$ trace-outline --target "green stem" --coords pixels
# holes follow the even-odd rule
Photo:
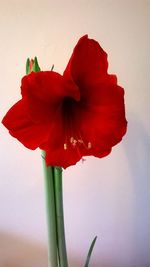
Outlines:
[[[53,171],[53,167],[47,166],[49,167],[46,166],[45,159],[45,153],[46,152],[42,151],[43,164],[45,180],[45,188],[46,200],[47,216],[48,236],[48,266],[51,267],[58,267],[57,247],[57,243],[56,224],[56,219],[55,202],[54,183]]]
[[[57,229],[58,247],[59,266],[60,267],[68,267],[67,253],[66,249],[65,232],[64,225],[64,221],[63,202],[63,196],[62,177],[62,168],[58,167],[54,167],[54,179],[55,195],[56,213]]]

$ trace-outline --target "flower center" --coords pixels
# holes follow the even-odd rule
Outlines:
[[[74,99],[70,97],[65,97],[63,100],[63,104],[62,111],[63,109],[63,114],[65,117],[72,116],[73,114],[74,109],[77,107],[78,102]]]
[[[64,150],[67,150],[69,147],[70,146],[79,150],[80,147],[82,146],[87,149],[91,149],[92,148],[92,144],[91,142],[87,142],[85,143],[80,133],[80,129],[78,128],[77,123],[80,118],[79,119],[80,113],[80,109],[81,101],[78,101],[78,102],[72,98],[68,97],[65,97],[63,101],[62,108],[64,123],[65,135]]]

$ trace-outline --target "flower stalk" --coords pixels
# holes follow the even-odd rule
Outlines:
[[[63,195],[62,176],[62,168],[58,167],[54,167],[54,179],[55,197],[56,213],[57,231],[58,249],[59,267],[68,267],[67,252],[66,248],[65,233],[64,220],[63,201]]]
[[[57,224],[56,220],[55,203],[54,181],[53,172],[53,167],[49,166],[48,167],[46,166],[45,157],[45,153],[46,152],[42,151],[43,165],[45,181],[45,197],[46,201],[47,219],[48,239],[48,266],[51,267],[58,267],[58,263],[57,246]]]
[[[48,261],[49,267],[68,267],[67,253],[66,248],[65,234],[64,223],[63,201],[63,197],[62,174],[62,168],[58,167],[56,167],[46,166],[45,159],[45,153],[46,152],[42,151],[43,165],[44,169],[45,185],[46,205],[47,211],[47,215],[48,237]]]

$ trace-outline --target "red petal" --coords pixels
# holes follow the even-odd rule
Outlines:
[[[102,98],[101,94],[101,105],[90,105],[86,108],[80,110],[80,123],[79,128],[82,134],[82,138],[92,143],[92,147],[97,151],[99,148],[99,152],[103,152],[106,148],[110,148],[120,142],[122,138],[126,131],[127,123],[125,118],[125,114],[124,105],[123,95],[119,94],[114,97],[111,97],[111,93],[107,92]],[[118,88],[117,86],[116,92]]]
[[[46,162],[48,166],[60,166],[64,168],[66,168],[72,165],[74,165],[80,160],[82,156],[78,151],[77,149],[70,149],[64,150],[63,146],[62,148],[51,150],[52,149],[46,150]]]
[[[77,86],[71,81],[67,80],[57,73],[52,71],[48,71],[42,72],[34,72],[22,78],[22,83],[21,87],[22,95],[26,102],[28,106],[29,112],[31,117],[34,122],[47,122],[53,120],[56,112],[57,112],[61,105],[62,100],[65,96],[74,98],[76,100],[80,100],[80,92]]]
[[[64,168],[66,168],[69,166],[76,164],[76,162],[80,160],[82,156],[82,155],[77,147],[73,149],[72,145],[69,145],[69,141],[70,142],[68,138],[71,137],[67,134],[71,133],[69,131],[69,125],[68,125],[64,122],[63,113],[58,113],[57,119],[53,121],[53,123],[49,129],[49,138],[47,142],[46,153],[46,161],[47,165],[52,166],[60,166]],[[67,148],[65,151],[64,146],[66,142]]]
[[[49,131],[49,124],[36,124],[32,122],[27,111],[25,102],[22,100],[20,100],[9,110],[3,119],[2,122],[4,125],[9,131],[12,136],[16,138],[25,146],[30,149],[35,149],[38,147],[45,147],[45,142],[47,142]]]
[[[101,78],[94,83],[93,83],[87,87],[86,93],[81,101],[80,105],[78,105],[78,109],[76,109],[75,114],[74,122],[73,123],[78,132],[78,136],[80,135],[86,146],[88,148],[88,143],[92,143],[91,144],[92,149],[85,149],[85,151],[81,146],[81,155],[94,155],[100,157],[104,156],[110,153],[112,146],[113,146],[120,142],[124,134],[126,133],[127,123],[125,116],[124,95],[124,91],[121,87],[116,84],[116,77],[114,76],[106,75],[102,82]]]
[[[85,83],[86,80],[91,79],[93,80],[99,76],[107,73],[108,64],[107,59],[107,55],[104,50],[100,47],[99,43],[92,39],[88,39],[88,38],[87,34],[80,39],[75,47],[72,55],[66,69],[64,73],[64,76],[71,76],[78,86],[84,83]]]

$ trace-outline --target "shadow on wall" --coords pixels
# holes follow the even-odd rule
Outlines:
[[[13,234],[12,233],[0,232],[0,267],[48,267],[47,258],[47,247],[36,242],[34,242],[25,238],[24,237]],[[69,260],[70,264],[71,262],[71,267],[83,267],[83,264],[74,257],[71,256]],[[94,265],[91,263],[92,267],[96,267],[100,265],[99,264]],[[104,266],[102,267],[106,266],[108,267],[108,265],[101,265]]]
[[[24,239],[23,237],[16,236],[15,234],[11,234],[2,232],[0,232],[0,267],[47,267],[47,252],[46,247],[42,246],[42,245],[32,241]]]
[[[135,254],[135,266],[146,266],[144,267],[150,266],[150,256],[149,252],[150,242],[150,214],[149,210],[150,192],[150,161],[149,157],[150,147],[150,137],[144,126],[140,120],[139,120],[135,114],[130,114],[128,119],[129,123],[128,132],[128,136],[126,139],[125,147],[128,160],[129,168],[131,174],[133,186],[133,236],[135,247],[134,246]]]
[[[13,234],[12,233],[0,232],[0,267],[46,267],[48,266],[47,259],[47,247],[36,242],[34,242],[25,238],[24,237]],[[70,260],[73,261],[72,266],[73,267],[82,266],[81,263],[80,263],[73,259]]]

